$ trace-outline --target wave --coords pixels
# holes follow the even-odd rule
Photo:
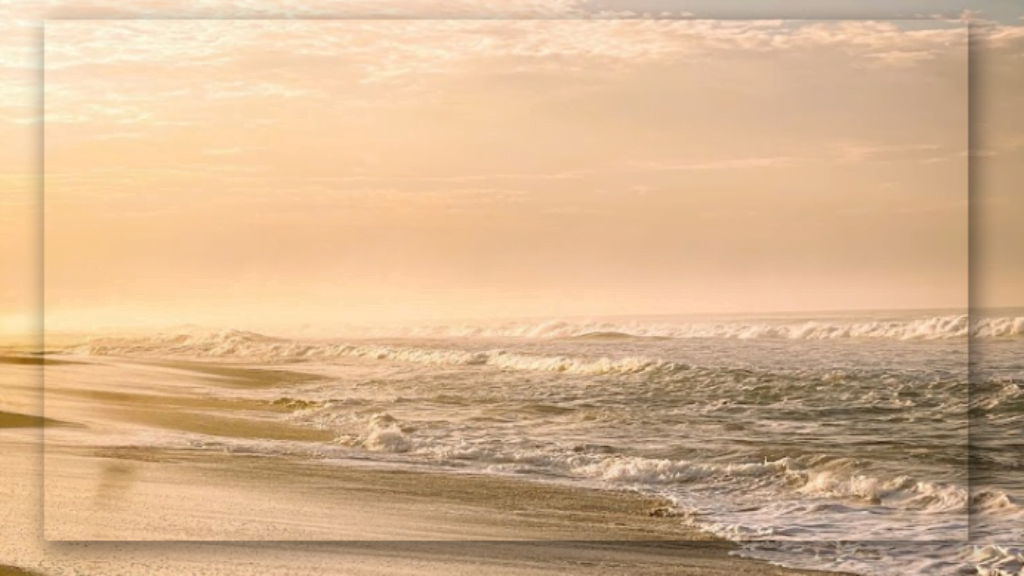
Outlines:
[[[1024,316],[1019,316],[1015,317],[1006,317],[984,318],[977,320],[973,323],[972,335],[979,338],[1012,338],[1024,336]]]
[[[484,338],[610,340],[634,338],[694,338],[827,340],[831,339],[876,338],[903,340],[928,340],[972,337],[988,339],[1024,337],[1024,317],[983,318],[969,323],[967,315],[935,317],[908,321],[878,321],[854,323],[830,323],[813,321],[791,324],[640,324],[576,323],[553,321],[536,324],[514,324],[488,328],[443,326],[389,330],[356,330],[358,337],[421,338]],[[534,361],[499,351],[485,352],[446,351],[351,344],[329,344],[268,336],[250,331],[230,329],[218,331],[197,331],[141,337],[99,338],[65,350],[74,353],[96,355],[130,355],[151,353],[190,354],[207,357],[300,356],[348,355],[436,362],[442,364],[513,364]],[[547,370],[574,370],[580,368],[574,360],[564,358],[556,362],[548,361]],[[628,362],[630,370],[639,369],[637,362]]]
[[[881,380],[895,386],[902,377],[917,384],[919,376],[914,373],[899,375],[885,369],[858,368],[854,369],[829,367],[825,370],[811,367],[769,371],[737,367],[703,366],[644,355],[632,355],[619,357],[548,354],[492,349],[471,349],[380,344],[363,341],[347,342],[297,341],[234,330],[214,333],[143,338],[99,339],[63,350],[65,354],[95,356],[236,360],[263,363],[351,358],[440,366],[481,366],[500,370],[546,372],[588,376],[614,375],[625,376],[635,375],[650,378],[670,378],[686,374],[692,379],[722,376],[736,381],[754,384],[767,381],[806,382],[813,380],[833,384],[841,384],[851,379]],[[945,373],[942,378],[959,378],[955,373]],[[940,374],[932,370],[931,375],[936,377]]]
[[[1009,546],[993,544],[981,546],[976,545],[971,547],[966,559],[976,568],[976,574],[990,576],[1018,576],[1024,572],[1024,546]]]
[[[451,434],[427,422],[403,422],[384,411],[339,411],[323,406],[296,410],[291,419],[296,422],[336,430],[336,443],[347,447],[429,461],[446,466],[470,466],[492,473],[528,474],[596,483],[600,486],[633,489],[662,494],[708,488],[721,495],[756,492],[783,497],[808,514],[823,506],[840,512],[850,506],[903,511],[929,515],[968,512],[969,495],[965,487],[955,484],[927,481],[890,472],[869,472],[855,459],[810,455],[788,456],[765,460],[671,459],[626,454],[611,446],[556,443],[543,445],[481,437],[473,439],[462,434]],[[976,495],[969,508],[977,513],[1020,515],[1020,507],[1000,491]]]
[[[1024,520],[1024,506],[1014,500],[1004,491],[993,488],[978,488],[971,498],[971,513],[991,517],[1011,517]]]
[[[517,353],[500,350],[472,351],[453,349],[440,349],[351,344],[310,343],[274,338],[247,332],[229,330],[207,335],[182,335],[135,339],[102,339],[69,349],[67,353],[100,356],[182,356],[203,358],[296,359],[351,357],[439,365],[485,365],[503,369],[558,372],[586,375],[612,374],[669,373],[690,369],[690,365],[643,357],[609,358],[588,359],[566,356],[551,356]]]
[[[513,323],[491,326],[441,326],[393,328],[346,328],[333,331],[332,338],[373,339],[493,339],[611,341],[635,339],[721,339],[744,340],[773,339],[804,340],[876,339],[907,340],[942,340],[972,337],[978,339],[1015,339],[1024,337],[1024,316],[980,318],[970,322],[966,314],[903,320],[848,322],[809,321],[790,323],[628,323],[549,321],[534,323]],[[312,344],[310,340],[299,340],[269,336],[250,331],[230,329],[218,331],[196,330],[144,337],[98,338],[70,349],[85,354],[114,354],[115,348],[128,355],[157,350],[171,354],[184,353],[191,350],[201,356],[254,356],[268,354],[286,356],[321,355],[327,352],[324,344]],[[396,352],[365,346],[363,351],[353,350],[352,355],[371,355],[377,352],[388,358]],[[468,358],[457,363],[488,363],[486,358]],[[449,357],[439,363],[453,363]]]
[[[379,413],[370,417],[365,433],[355,438],[343,439],[339,438],[338,441],[342,443],[362,447],[370,451],[400,453],[407,452],[413,448],[413,444],[407,430],[403,430],[395,418],[385,413]]]
[[[812,496],[820,496],[837,499],[852,499],[904,509],[916,509],[928,512],[937,512],[967,510],[968,492],[961,486],[923,482],[907,476],[884,478],[852,473],[839,473],[829,468],[809,471],[801,474],[802,485],[799,492]]]
[[[922,482],[907,476],[888,478],[859,474],[849,470],[839,471],[834,461],[805,468],[799,459],[786,458],[758,463],[731,463],[727,464],[633,458],[609,458],[578,470],[587,475],[597,474],[603,480],[631,484],[670,484],[687,483],[705,480],[733,481],[744,478],[758,479],[776,477],[803,495],[843,501],[859,501],[867,504],[934,513],[963,510],[967,502],[967,491],[959,486]]]
[[[716,339],[778,339],[811,340],[860,339],[924,340],[966,338],[1018,338],[1024,335],[1024,316],[978,318],[973,321],[965,314],[900,320],[825,321],[815,320],[790,322],[776,321],[752,322],[627,322],[623,323],[582,321],[550,320],[539,322],[514,322],[485,326],[463,325],[444,325],[396,328],[346,328],[341,335],[370,338],[459,338],[576,339],[608,340],[629,338]]]
[[[338,423],[349,432],[339,435],[336,441],[346,446],[423,458],[444,463],[473,463],[493,472],[539,473],[545,476],[598,482],[604,485],[649,490],[681,485],[717,486],[719,490],[746,490],[765,487],[778,494],[787,493],[798,499],[809,498],[933,514],[968,511],[968,492],[963,486],[922,481],[906,475],[888,477],[866,474],[858,470],[857,463],[849,459],[827,459],[811,456],[788,457],[754,462],[732,462],[661,459],[620,454],[608,449],[587,450],[577,446],[549,447],[521,446],[514,443],[472,442],[438,435],[430,430],[420,434],[416,427],[405,425],[385,411],[359,416],[340,417]],[[982,502],[975,498],[972,509],[1003,510],[1007,507],[1017,510],[1000,492]],[[315,413],[299,412],[300,418],[318,418]],[[347,428],[346,424],[355,424],[355,429]]]
[[[604,331],[598,332],[589,332],[575,336],[569,337],[569,339],[580,340],[609,341],[622,340],[639,337],[624,332]]]

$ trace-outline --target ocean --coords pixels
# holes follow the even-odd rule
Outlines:
[[[150,429],[113,433],[106,441],[256,454],[302,456],[330,465],[402,466],[451,473],[482,473],[608,489],[627,489],[668,499],[677,520],[741,543],[741,553],[787,565],[877,575],[1021,574],[1024,569],[1024,393],[1024,310],[1008,309],[974,315],[946,310],[716,316],[655,316],[513,320],[390,327],[320,326],[292,333],[190,327],[153,333],[94,338],[53,350],[56,356],[196,360],[260,367],[283,366],[316,378],[258,388],[194,391],[255,401],[268,408],[247,413],[255,421],[280,421],[329,432],[333,441],[317,442],[247,439]]]

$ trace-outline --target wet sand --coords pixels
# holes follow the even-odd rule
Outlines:
[[[685,528],[680,518],[662,514],[668,503],[624,492],[607,492],[478,475],[379,469],[346,464],[317,463],[287,458],[140,449],[101,449],[88,456],[69,450],[48,450],[46,458],[46,537],[50,540],[396,540],[496,539],[501,540],[711,540],[707,535]],[[163,509],[159,525],[137,522],[150,510]]]
[[[28,571],[12,566],[0,565],[0,576],[38,576],[38,573]]]
[[[0,364],[20,365],[27,366],[62,365],[80,365],[83,363],[65,360],[60,360],[42,356],[24,354],[26,355],[0,355]]]
[[[52,425],[57,422],[40,417],[11,412],[0,411],[0,429],[5,428],[22,428],[41,427],[45,425]]]

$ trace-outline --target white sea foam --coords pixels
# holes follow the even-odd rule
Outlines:
[[[697,462],[681,460],[653,459],[630,457],[604,457],[593,463],[572,468],[572,474],[598,478],[609,482],[639,485],[657,485],[686,483],[717,478],[721,480],[748,477],[764,477],[775,476],[788,470],[789,458],[759,463],[730,463],[726,464]]]
[[[412,443],[395,419],[386,413],[374,415],[370,420],[366,433],[358,439],[360,445],[372,451],[379,451],[399,453],[406,452],[412,447]]]
[[[682,321],[663,322],[655,321],[612,322],[606,321],[550,320],[535,322],[512,322],[483,325],[444,325],[392,328],[365,328],[349,327],[339,331],[342,336],[382,338],[501,338],[538,339],[643,337],[654,338],[784,339],[803,340],[866,339],[923,340],[965,338],[971,336],[978,338],[1014,338],[1024,336],[1024,316],[977,318],[972,322],[966,314],[889,320],[865,319],[787,321],[783,320],[718,322]]]
[[[981,488],[974,494],[971,500],[971,513],[992,517],[1014,518],[1024,522],[1024,506],[1012,500],[1005,492],[995,489],[985,489]]]
[[[800,491],[808,495],[842,499],[854,499],[903,508],[919,509],[926,512],[964,511],[968,499],[966,490],[959,486],[923,482],[904,475],[891,478],[882,478],[861,474],[840,474],[830,469],[814,470],[802,474],[804,481]]]
[[[1019,576],[1024,573],[1024,546],[992,545],[974,546],[970,547],[966,560],[975,567],[978,576]]]
[[[804,456],[739,462],[656,458],[581,450],[576,447],[486,441],[470,442],[462,434],[452,435],[437,432],[421,433],[384,411],[360,415],[352,414],[335,419],[335,425],[344,431],[336,440],[342,445],[427,459],[444,464],[471,463],[491,471],[520,473],[531,472],[550,477],[596,481],[612,486],[627,486],[644,490],[658,491],[680,485],[728,486],[730,491],[758,489],[782,498],[786,494],[797,499],[801,496],[930,514],[967,512],[967,490],[960,485],[920,481],[907,475],[875,476],[860,471],[857,463],[849,459],[826,459]],[[1009,502],[1003,493],[975,498],[974,508],[1018,515],[1020,508]],[[321,422],[321,410],[331,411],[329,406],[325,408],[304,408],[298,411],[299,420]]]
[[[69,349],[68,353],[101,356],[178,356],[202,358],[237,358],[271,360],[292,358],[321,359],[351,357],[415,363],[419,364],[460,366],[485,365],[506,369],[569,373],[590,375],[603,374],[632,374],[655,371],[666,372],[684,370],[689,367],[684,364],[643,357],[585,359],[567,356],[550,356],[510,352],[502,350],[470,351],[458,349],[399,347],[382,345],[307,343],[274,338],[252,333],[230,330],[213,334],[129,339],[102,339]]]
[[[514,339],[529,340],[637,338],[758,340],[763,339],[806,340],[876,339],[889,340],[929,340],[962,339],[969,336],[979,339],[1014,339],[1024,336],[1024,316],[981,317],[970,320],[966,314],[899,319],[852,319],[838,320],[702,322],[690,321],[634,321],[624,322],[561,320],[550,320],[535,322],[512,322],[482,325],[450,325],[391,327],[341,327],[322,335],[335,338],[403,338]],[[156,336],[124,338],[102,338],[90,343],[97,350],[109,349],[120,341],[126,352],[143,352],[150,347],[172,352],[192,350],[206,356],[237,355],[256,355],[261,350],[293,355],[316,354],[322,351],[309,347],[310,340],[277,338],[243,330],[226,330],[218,331],[194,329]]]

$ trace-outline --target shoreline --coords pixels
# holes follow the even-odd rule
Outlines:
[[[540,484],[518,479],[306,463],[276,458],[148,450],[43,449],[27,428],[0,436],[0,443],[12,457],[14,476],[0,482],[0,493],[15,499],[13,540],[0,544],[0,560],[13,569],[40,576],[53,576],[71,571],[102,575],[106,570],[89,571],[90,566],[124,574],[128,564],[145,568],[130,574],[174,574],[187,569],[198,575],[271,574],[471,574],[548,575],[554,573],[607,574],[637,573],[730,576],[740,572],[757,576],[827,576],[841,573],[783,568],[760,560],[733,556],[736,544],[690,528],[680,528],[680,518],[652,514],[656,500],[634,494]],[[267,481],[282,476],[293,482],[286,490]],[[83,526],[61,526],[60,520],[89,519]],[[174,539],[172,532],[185,527],[192,537]],[[70,530],[79,534],[75,541],[57,541]],[[44,502],[45,523],[34,503]],[[195,538],[197,528],[209,530],[203,538]]]
[[[625,490],[613,491],[486,474],[388,467],[356,460],[330,461],[280,455],[260,456],[201,449],[163,449],[144,445],[99,447],[88,435],[119,423],[219,435],[290,437],[291,429],[241,425],[221,399],[112,388],[107,377],[82,366],[57,367],[47,388],[47,412],[63,424],[42,446],[42,432],[54,424],[25,413],[27,427],[0,429],[0,446],[9,457],[10,474],[0,480],[0,497],[13,502],[11,540],[0,543],[0,564],[46,576],[71,573],[190,574],[202,575],[267,574],[506,574],[520,576],[560,573],[607,574],[637,573],[730,576],[740,572],[755,576],[826,575],[839,573],[782,568],[761,560],[733,556],[739,546],[688,525],[661,500]],[[265,385],[268,379],[308,377],[304,374],[191,365],[188,370],[208,373],[205,383],[228,387]],[[62,385],[61,372],[85,368],[92,375],[86,388]],[[27,387],[16,394],[23,402],[35,391]],[[242,411],[255,407],[246,401],[231,404]]]
[[[46,538],[50,541],[82,541],[221,540],[227,530],[231,540],[361,541],[382,539],[392,541],[467,540],[571,540],[711,542],[726,545],[728,541],[685,524],[686,517],[671,512],[668,501],[627,490],[606,490],[473,472],[454,472],[348,461],[321,461],[292,456],[269,456],[215,452],[204,450],[134,447],[46,447]],[[135,530],[141,512],[171,493],[190,497],[170,499],[179,520],[165,519],[158,532]],[[244,513],[267,520],[263,526],[227,521],[241,495],[251,500]],[[200,507],[205,515],[221,514],[229,527],[188,523]],[[358,527],[333,525],[330,520],[334,512],[362,522]],[[97,521],[92,530],[82,519]],[[202,491],[192,481],[202,479]],[[382,524],[382,514],[392,517]]]
[[[50,420],[45,418],[17,412],[5,411],[0,410],[0,429],[31,428],[37,428],[58,425],[58,421]]]

